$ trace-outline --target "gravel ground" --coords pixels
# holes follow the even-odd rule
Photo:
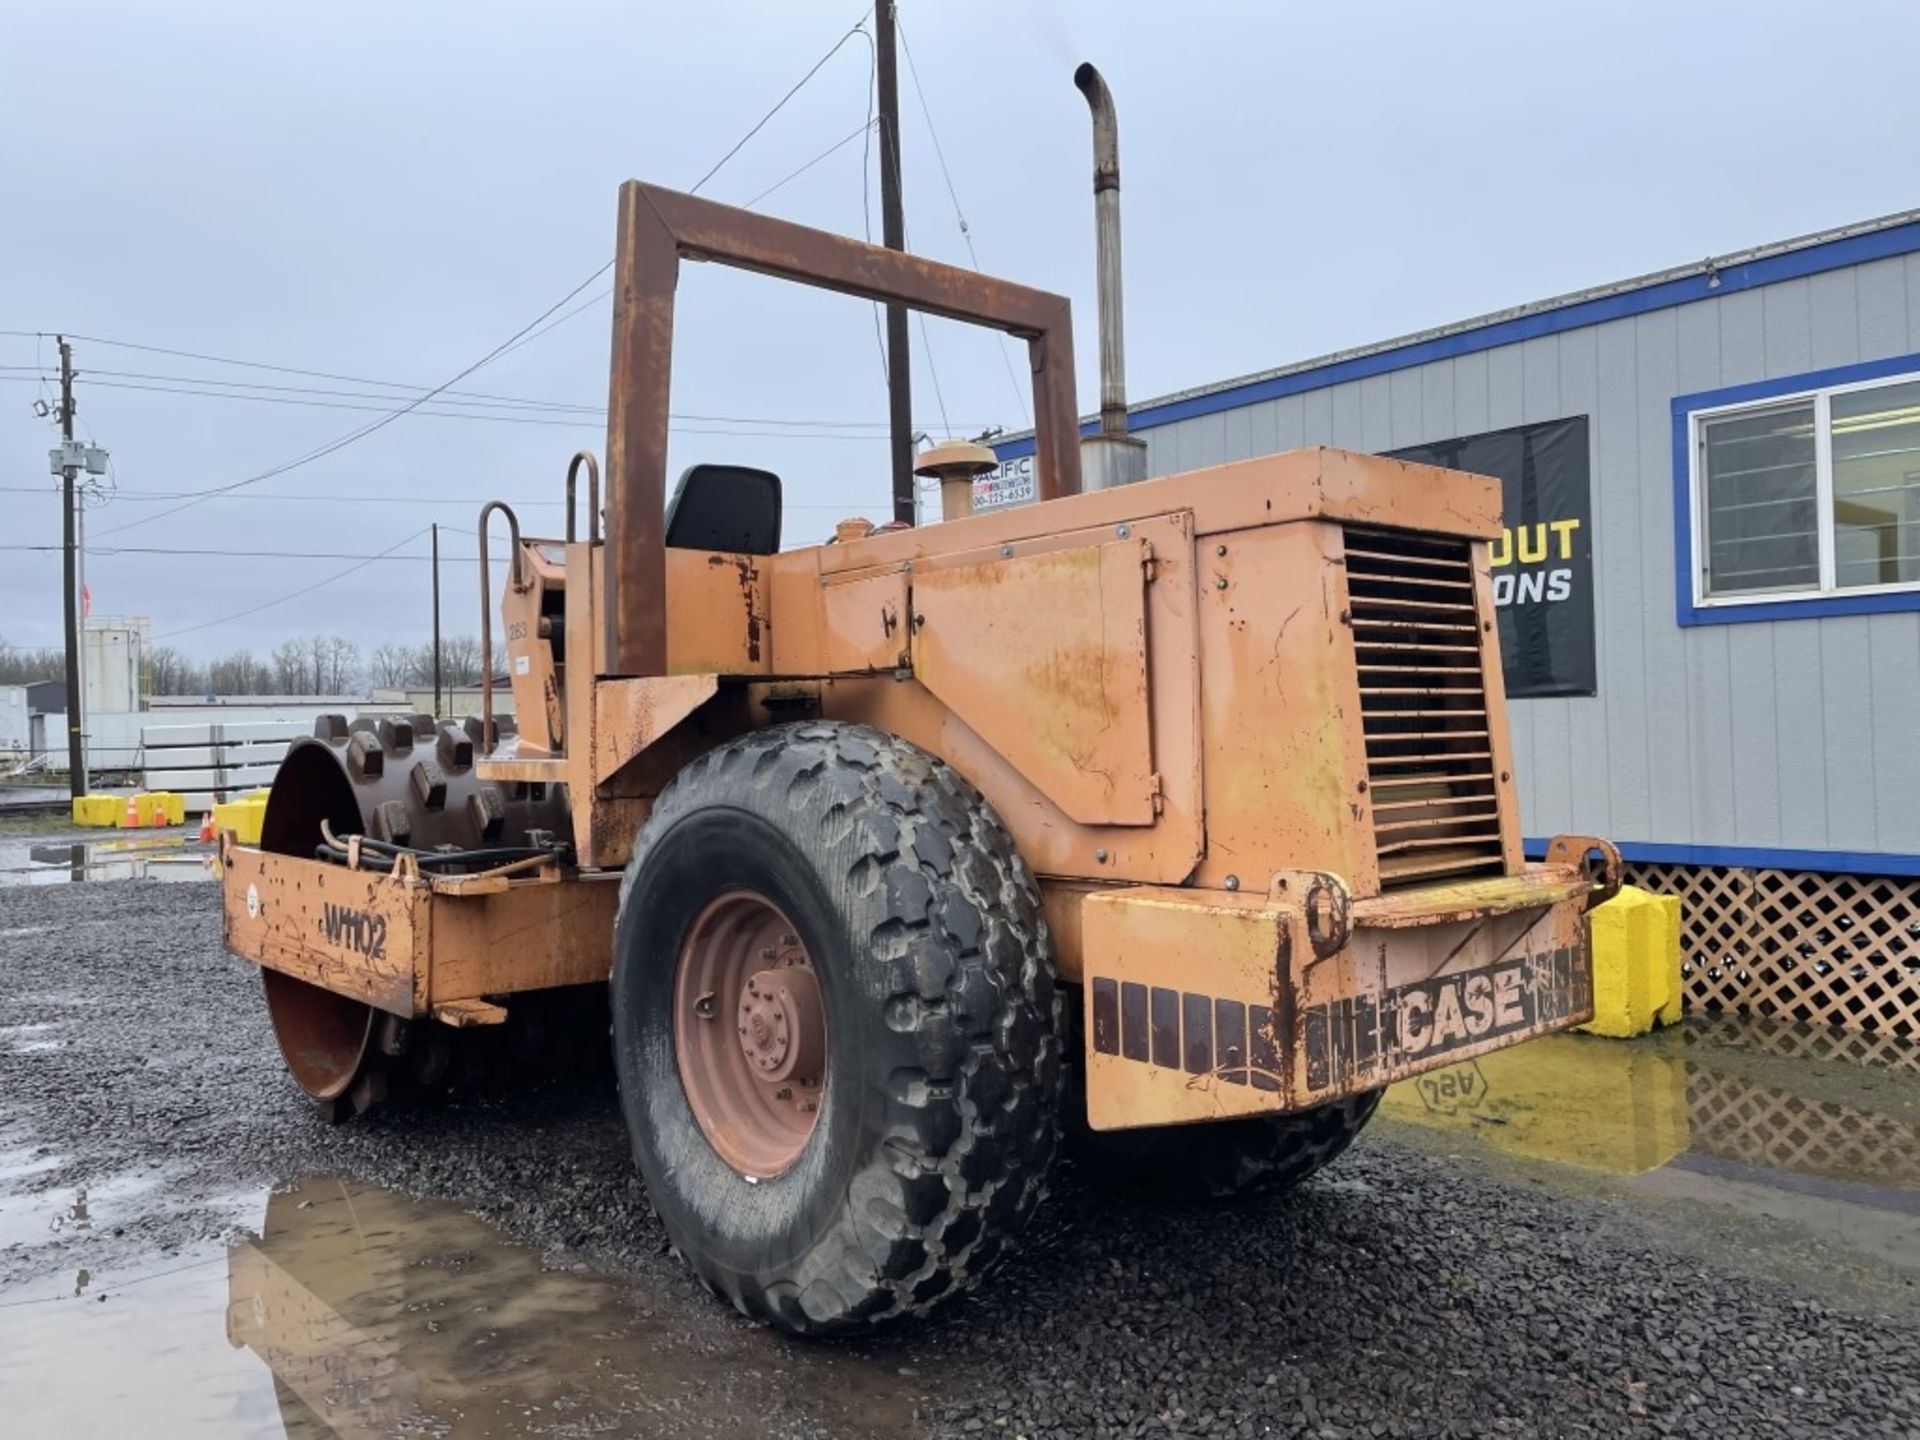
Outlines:
[[[1024,1252],[944,1321],[855,1345],[855,1353],[914,1374],[931,1395],[922,1422],[929,1435],[1362,1436],[1713,1434],[1920,1436],[1920,1323],[1896,1284],[1820,1287],[1673,1240],[1600,1185],[1578,1190],[1487,1168],[1377,1127],[1340,1163],[1284,1201],[1168,1212],[1086,1189],[1065,1166]],[[701,1293],[668,1254],[631,1169],[613,1095],[603,1083],[557,1084],[329,1129],[283,1079],[252,973],[222,954],[212,887],[124,883],[0,890],[0,1028],[45,1025],[58,1044],[0,1045],[0,1142],[33,1142],[64,1158],[31,1182],[48,1188],[163,1162],[171,1202],[119,1241],[144,1253],[205,1241],[231,1225],[220,1196],[323,1171],[458,1202],[531,1244],[625,1278],[688,1331],[737,1338],[743,1323]],[[58,1243],[0,1253],[0,1287],[58,1263]],[[821,1349],[766,1337],[797,1370],[820,1363]]]

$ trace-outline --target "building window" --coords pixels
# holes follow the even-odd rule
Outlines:
[[[1920,375],[1909,374],[1801,391],[1749,404],[1691,411],[1696,605],[1711,606],[1805,597],[1867,595],[1920,586]]]

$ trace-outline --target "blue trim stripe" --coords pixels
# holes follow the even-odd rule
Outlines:
[[[1469,354],[1869,262],[1920,251],[1920,221],[1752,260],[1714,273],[1689,276],[1525,316],[1490,322],[1483,326],[1289,374],[1254,381],[1197,396],[1146,405],[1130,412],[1130,428],[1139,430]],[[1036,442],[1029,436],[993,446],[1002,460],[1033,454]],[[1092,420],[1082,426],[1082,435],[1094,434],[1098,423]]]
[[[1920,590],[1897,593],[1804,597],[1716,606],[1697,606],[1693,600],[1691,460],[1688,431],[1689,417],[1696,411],[1763,401],[1790,394],[1920,372],[1920,353],[1677,396],[1671,403],[1676,605],[1676,620],[1681,627],[1865,615],[1920,610]]]
[[[1920,876],[1920,854],[1696,845],[1617,841],[1625,860],[1644,863],[1778,869],[1871,875]],[[1543,859],[1548,842],[1545,838],[1524,838],[1523,851],[1529,859]]]

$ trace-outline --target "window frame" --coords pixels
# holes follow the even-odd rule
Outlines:
[[[1920,580],[1848,587],[1837,587],[1836,534],[1832,519],[1833,479],[1831,408],[1833,396],[1920,381],[1920,355],[1909,355],[1673,398],[1677,619],[1681,626],[1837,616],[1920,610]],[[1703,423],[1741,413],[1811,401],[1814,407],[1817,546],[1820,588],[1775,589],[1714,595],[1707,594],[1706,549],[1706,477],[1701,448]]]

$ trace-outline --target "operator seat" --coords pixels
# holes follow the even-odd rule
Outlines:
[[[782,510],[781,480],[772,472],[751,467],[719,464],[696,464],[686,469],[678,479],[665,516],[665,545],[669,547],[768,556],[779,550]]]

